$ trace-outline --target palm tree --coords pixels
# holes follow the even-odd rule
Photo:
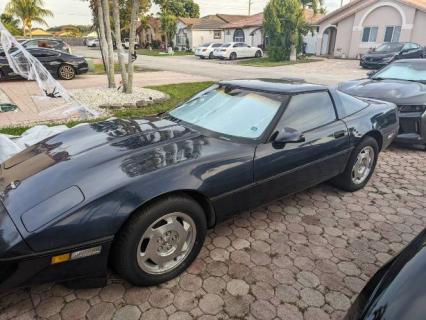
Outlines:
[[[47,26],[47,22],[45,20],[46,17],[53,17],[53,12],[47,9],[43,8],[44,4],[44,0],[10,0],[6,7],[5,13],[18,17],[22,21],[23,29],[23,33],[26,37],[26,31],[29,30],[31,36],[32,27],[34,22]]]

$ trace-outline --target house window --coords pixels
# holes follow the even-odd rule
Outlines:
[[[216,30],[215,32],[214,30],[214,39],[221,39],[222,32],[220,30]]]
[[[362,39],[362,42],[376,42],[377,39],[378,27],[364,27]]]
[[[243,30],[241,29],[236,29],[234,33],[233,40],[235,42],[245,42],[245,35]]]
[[[386,29],[385,33],[384,42],[399,42],[401,30],[401,26],[387,26]]]

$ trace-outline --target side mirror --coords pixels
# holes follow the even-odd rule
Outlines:
[[[369,72],[368,71],[367,76],[369,78],[371,78],[378,72],[374,70]]]
[[[276,135],[274,141],[276,143],[282,144],[291,143],[300,143],[305,142],[305,138],[303,134],[299,131],[292,128],[286,127],[279,131]]]

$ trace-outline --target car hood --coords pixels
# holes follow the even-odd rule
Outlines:
[[[393,259],[377,272],[362,291],[350,309],[344,320],[368,320],[372,319],[401,320],[423,320],[426,311],[426,307],[424,302],[426,298],[426,288],[424,284],[426,283],[426,230],[416,237],[397,257]]]
[[[118,119],[85,125],[74,128],[47,139],[27,149],[1,164],[0,170],[0,198],[13,219],[20,219],[37,206],[39,211],[51,210],[55,199],[68,199],[69,203],[64,202],[62,210],[68,209],[92,196],[94,191],[104,188],[116,188],[130,179],[195,157],[203,142],[203,138],[200,133],[168,119],[152,117],[139,120],[126,120]],[[42,202],[52,198],[51,204],[45,208]]]
[[[398,105],[411,104],[424,104],[426,100],[426,85],[420,83],[400,80],[383,80],[363,79],[361,80],[355,80],[339,84],[339,90],[354,96],[377,99],[392,102]]]

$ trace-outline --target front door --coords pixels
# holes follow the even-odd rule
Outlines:
[[[347,128],[344,122],[337,119],[333,102],[328,91],[307,93],[293,96],[276,128],[275,133],[285,128],[289,128],[302,132],[306,141],[297,143],[288,143],[284,145],[279,145],[272,141],[257,147],[254,163],[255,192],[253,193],[254,205],[273,200],[291,193],[297,192],[332,178],[343,171],[349,152],[349,137]]]

